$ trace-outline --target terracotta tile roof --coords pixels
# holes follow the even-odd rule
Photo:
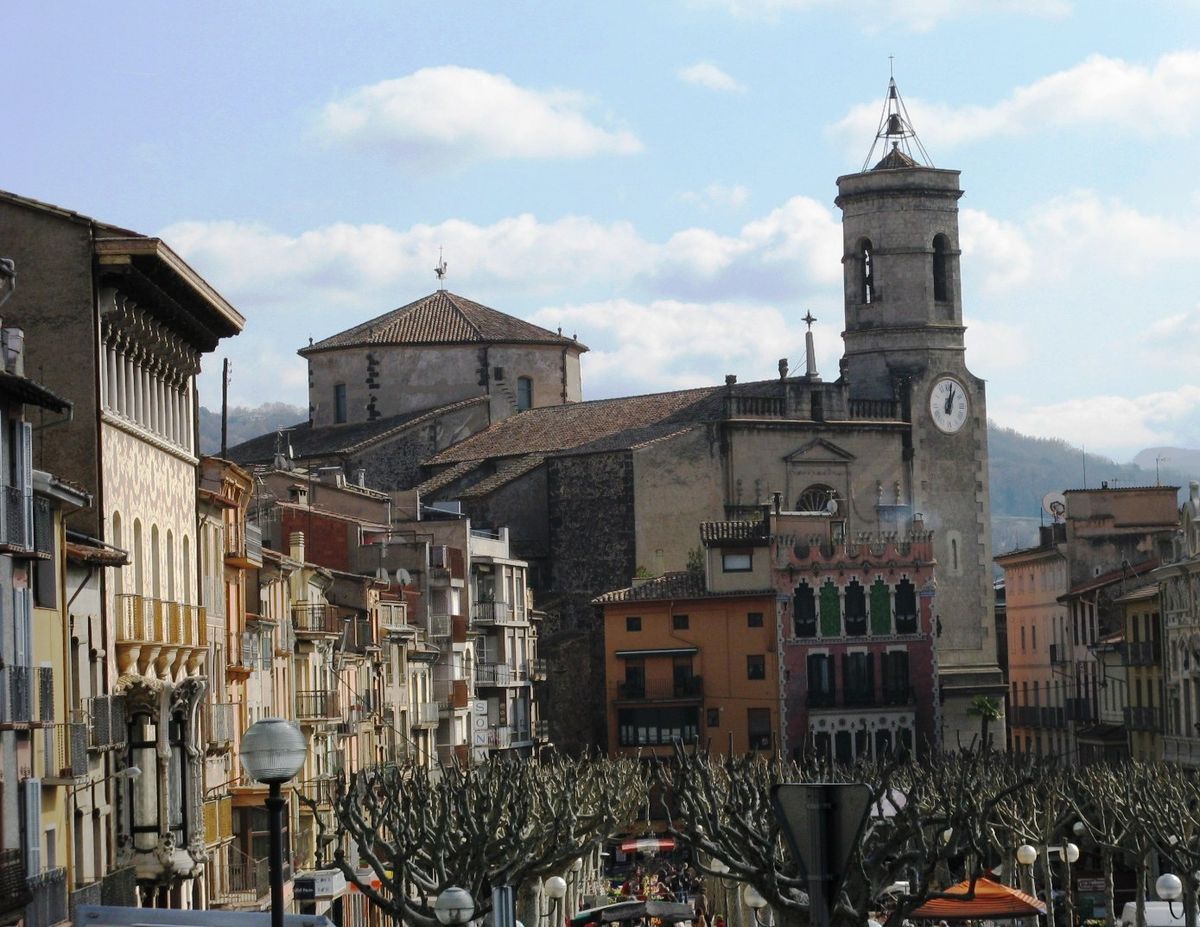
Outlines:
[[[427,462],[433,465],[497,457],[570,451],[587,452],[632,447],[681,429],[684,425],[719,417],[724,386],[577,403],[533,409],[505,419],[447,449]]]
[[[726,592],[713,592],[706,589],[704,574],[687,571],[667,572],[638,585],[607,592],[593,599],[591,603],[599,605],[625,602],[685,599],[772,596],[777,595],[773,589],[742,590]]]
[[[451,466],[444,470],[440,471],[416,487],[417,494],[424,496],[432,494],[454,482],[483,465],[483,461],[466,461]]]
[[[588,349],[579,342],[444,290],[439,290],[418,300],[301,349],[298,353],[302,356],[327,350],[375,344],[410,344],[513,343],[555,344],[573,347],[582,352]]]
[[[307,420],[286,429],[296,459],[355,454],[376,443],[389,439],[406,430],[419,425],[438,415],[488,401],[487,396],[479,396],[446,405],[388,417],[369,422],[314,427]],[[277,431],[271,431],[229,449],[227,457],[239,464],[268,463],[274,459]]]
[[[1159,564],[1159,560],[1155,558],[1134,565],[1117,568],[1075,585],[1065,594],[1059,597],[1058,601],[1063,601],[1071,597],[1105,587],[1114,583],[1135,578],[1156,568]]]
[[[129,561],[128,556],[120,551],[112,548],[105,548],[90,544],[67,541],[65,545],[65,552],[68,560],[90,566],[113,567],[126,565]]]
[[[545,459],[544,455],[532,454],[524,457],[506,460],[501,463],[493,474],[477,483],[473,484],[457,494],[459,498],[466,499],[483,496],[541,466]]]

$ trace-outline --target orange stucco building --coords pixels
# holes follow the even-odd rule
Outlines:
[[[683,572],[666,574],[631,587],[607,593],[594,601],[604,610],[607,727],[609,755],[668,753],[674,741],[707,743],[714,753],[772,749],[779,732],[779,677],[776,640],[776,593],[770,589],[730,592],[709,592],[702,573]]]

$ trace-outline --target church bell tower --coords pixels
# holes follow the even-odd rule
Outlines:
[[[962,311],[958,217],[959,171],[934,168],[914,131],[893,78],[889,84],[877,135],[861,172],[839,177],[837,204],[843,212],[845,315],[843,374],[851,399],[892,400],[909,426],[904,452],[913,513],[920,512],[933,533],[935,557],[938,673],[942,700],[943,744],[952,747],[956,733],[966,735],[979,724],[965,713],[974,697],[981,694],[1003,699],[1004,685],[996,661],[988,485],[987,428],[984,383],[966,368]]]

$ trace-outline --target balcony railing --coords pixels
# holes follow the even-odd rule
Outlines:
[[[1087,723],[1096,721],[1095,705],[1087,698],[1067,698],[1066,711],[1067,720],[1079,723]]]
[[[1124,711],[1124,719],[1125,725],[1129,730],[1146,731],[1159,731],[1161,727],[1161,714],[1158,707],[1136,706],[1125,706]]]
[[[62,867],[45,871],[29,878],[28,883],[33,895],[32,899],[26,907],[25,927],[51,927],[67,920],[68,914],[66,870]]]
[[[545,658],[535,658],[527,664],[529,680],[539,682],[546,681],[548,674],[548,666]]]
[[[226,524],[225,535],[225,559],[234,565],[250,568],[262,566],[262,531],[258,525],[241,523]]]
[[[1059,643],[1051,643],[1049,646],[1049,660],[1052,665],[1061,665],[1068,662],[1068,645]]]
[[[270,893],[270,884],[269,861],[265,859],[255,859],[231,847],[227,895],[221,899],[227,903],[234,902],[253,903]]]
[[[81,905],[103,905],[103,890],[102,882],[98,880],[89,884],[80,886],[69,892],[68,899],[69,916],[72,922],[75,923],[77,907]]]
[[[413,715],[413,726],[423,728],[434,727],[438,726],[440,713],[438,702],[419,702]]]
[[[849,404],[850,419],[874,419],[895,420],[899,418],[900,412],[900,404],[894,400],[866,399],[850,399]]]
[[[452,616],[447,613],[437,613],[431,612],[428,617],[428,633],[431,638],[447,638],[451,637],[453,626]]]
[[[683,679],[668,680],[627,681],[618,683],[618,699],[625,700],[688,700],[703,698],[703,679],[699,676],[691,676]]]
[[[1161,661],[1161,645],[1159,639],[1126,643],[1126,666],[1151,666],[1158,665]]]
[[[329,690],[299,690],[295,693],[296,705],[296,715],[299,720],[306,721],[340,721],[342,716],[337,692]]]
[[[0,723],[27,724],[34,722],[34,668],[25,666],[9,665],[0,668]]]
[[[292,617],[293,627],[298,637],[341,635],[343,628],[343,623],[339,617],[336,606],[324,603],[301,603],[292,606]]]
[[[337,800],[337,783],[332,777],[328,776],[312,778],[293,784],[297,792],[308,800],[322,807],[332,807]]]
[[[476,679],[478,684],[482,686],[503,686],[524,684],[527,680],[525,669],[513,667],[505,663],[479,663],[477,667]]]
[[[3,509],[3,519],[0,523],[0,545],[27,550],[31,548],[32,520],[31,497],[18,487],[5,485],[0,492],[0,503]]]
[[[0,912],[18,910],[26,904],[30,896],[26,876],[23,851],[16,848],[0,849]]]
[[[468,681],[464,679],[436,679],[434,685],[435,695],[442,710],[453,710],[464,709],[468,706],[470,693]]]
[[[69,779],[76,779],[84,777],[88,774],[88,729],[86,723],[72,723],[49,724],[45,729],[47,752],[47,766],[53,766],[54,772],[52,776]],[[52,759],[49,750],[52,746]]]
[[[227,796],[207,801],[203,805],[206,845],[211,846],[233,837],[232,816],[232,797]]]
[[[136,867],[129,866],[118,870],[112,871],[105,875],[101,881],[102,905],[129,906],[136,905],[137,886]]]
[[[533,735],[536,740],[543,742],[549,740],[549,723],[548,719],[538,719],[533,724]]]
[[[207,645],[207,628],[203,610],[199,606],[178,603],[132,594],[121,594],[116,597],[118,614],[117,627],[117,643],[149,643],[170,644],[204,649]]]
[[[472,605],[472,616],[475,623],[480,626],[503,625],[517,624],[522,625],[527,623],[527,614],[525,608],[506,602],[478,602]]]
[[[86,703],[89,720],[89,748],[95,750],[106,750],[124,745],[126,740],[125,699],[123,695],[92,696]]]
[[[207,706],[207,743],[210,752],[220,752],[231,745],[234,737],[235,713],[235,704],[231,702],[209,702]]]

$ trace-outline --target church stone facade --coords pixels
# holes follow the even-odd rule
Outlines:
[[[529,338],[511,337],[525,323],[481,306],[476,316],[507,336],[504,358],[486,333],[465,346],[453,314],[469,316],[476,304],[450,294],[432,298],[368,323],[302,350],[310,363],[312,420],[292,432],[297,441],[316,439],[324,453],[299,457],[394,476],[375,484],[384,489],[417,489],[425,502],[457,500],[474,523],[509,527],[515,556],[530,563],[530,578],[551,617],[543,633],[543,650],[551,660],[550,736],[569,747],[604,741],[602,645],[578,642],[600,634],[591,599],[627,585],[634,573],[682,570],[696,547],[700,523],[753,518],[769,503],[783,511],[829,512],[834,544],[866,535],[906,535],[918,515],[930,537],[935,562],[925,565],[937,586],[933,622],[943,743],[978,728],[967,712],[975,695],[1004,695],[989,619],[993,611],[984,384],[966,369],[959,275],[958,172],[923,166],[895,148],[871,169],[839,178],[837,203],[844,214],[845,352],[837,380],[823,382],[811,360],[796,374],[781,362],[777,378],[676,392],[583,402],[578,383],[578,343],[538,328]],[[486,402],[468,424],[433,441],[405,432],[409,422],[436,419],[453,404],[413,410],[413,405]],[[267,435],[230,452],[238,462],[269,463],[273,437]],[[556,634],[579,656],[569,667],[553,665]],[[513,402],[506,391],[520,369],[533,387]],[[405,345],[386,347],[380,343],[396,337],[402,331]]]

